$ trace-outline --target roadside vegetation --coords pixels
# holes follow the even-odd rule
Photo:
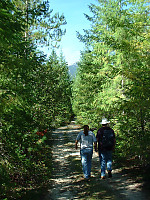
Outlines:
[[[50,57],[46,58],[43,54],[36,49],[38,44],[46,45],[50,43],[56,44],[64,33],[60,28],[66,23],[63,15],[54,14],[50,11],[48,2],[32,1],[1,0],[0,5],[0,178],[0,199],[11,199],[18,198],[23,191],[42,187],[46,184],[51,175],[51,146],[47,142],[51,135],[51,130],[69,121],[72,114],[71,101],[71,89],[68,71],[68,67],[62,55],[57,56],[54,50],[51,53]],[[44,21],[44,19],[50,19]]]
[[[82,124],[89,124],[91,128],[99,128],[102,117],[108,118],[111,122],[110,126],[115,130],[117,142],[115,154],[119,164],[124,165],[140,166],[150,169],[150,133],[149,129],[150,105],[149,97],[150,89],[150,66],[149,68],[150,54],[149,44],[150,38],[150,28],[149,30],[150,18],[149,11],[150,7],[148,2],[144,0],[140,1],[122,1],[118,0],[104,1],[99,0],[98,6],[91,4],[89,7],[91,11],[91,16],[86,15],[87,20],[91,22],[91,27],[89,30],[85,30],[83,36],[78,32],[78,37],[85,45],[85,51],[82,52],[81,59],[78,63],[78,69],[75,81],[74,82],[72,91],[73,99],[73,111],[77,117],[77,121]],[[150,178],[150,172],[146,173],[147,179]]]
[[[0,178],[0,199],[6,200],[19,199],[23,191],[40,189],[48,184],[52,173],[52,145],[50,141],[52,130],[62,125],[69,123],[73,116],[76,116],[76,122],[81,125],[85,124],[89,124],[90,128],[99,128],[99,123],[104,115],[111,121],[110,125],[115,131],[117,141],[115,155],[115,160],[119,167],[127,166],[134,171],[134,169],[144,169],[143,175],[145,180],[150,180],[150,134],[149,130],[150,106],[149,96],[150,92],[150,70],[149,66],[150,60],[150,51],[149,47],[150,35],[149,28],[150,20],[149,9],[150,9],[148,1],[144,0],[132,0],[128,1],[118,0],[109,0],[105,1],[99,0],[97,5],[90,4],[89,8],[91,12],[91,16],[85,15],[87,19],[91,22],[91,29],[85,30],[83,35],[78,33],[79,40],[85,44],[85,49],[81,54],[81,58],[78,64],[78,68],[75,79],[71,80],[68,71],[68,66],[63,55],[57,55],[54,49],[59,47],[59,43],[66,30],[63,28],[66,23],[65,16],[58,13],[53,13],[49,2],[40,0],[1,0],[0,3]],[[48,59],[42,52],[38,50],[40,46],[49,46],[51,54]]]

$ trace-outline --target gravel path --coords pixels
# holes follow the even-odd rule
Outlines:
[[[53,158],[54,166],[52,179],[50,180],[52,187],[48,192],[44,200],[68,200],[75,199],[88,200],[88,199],[92,200],[96,199],[109,200],[107,199],[114,200],[146,200],[150,199],[146,194],[142,192],[142,186],[140,183],[136,183],[128,177],[121,174],[120,170],[117,169],[113,170],[113,178],[111,179],[100,180],[99,175],[100,167],[97,153],[93,153],[92,168],[92,176],[89,182],[85,182],[83,179],[82,166],[81,166],[79,149],[75,151],[74,145],[76,136],[80,131],[79,127],[72,122],[69,126],[62,127],[53,132],[52,136],[53,138]]]

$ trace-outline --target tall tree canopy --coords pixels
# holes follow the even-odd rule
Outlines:
[[[67,66],[63,56],[56,56],[54,51],[47,62],[45,55],[37,53],[35,38],[37,43],[52,43],[58,41],[64,33],[61,29],[61,25],[66,23],[63,15],[56,14],[52,17],[52,10],[49,12],[49,7],[47,2],[39,1],[18,1],[2,0],[0,3],[0,140],[0,176],[2,177],[0,181],[0,199],[7,198],[16,195],[17,190],[24,189],[27,187],[34,187],[42,185],[46,182],[51,173],[51,149],[46,142],[52,128],[54,128],[65,122],[69,122],[71,115],[71,90]],[[44,32],[48,36],[45,38]],[[50,46],[51,50],[54,48]]]
[[[148,161],[150,148],[148,146],[150,139],[149,128],[149,109],[150,103],[149,99],[150,87],[149,81],[150,77],[150,71],[149,64],[150,62],[149,41],[150,36],[149,31],[150,18],[149,11],[149,3],[145,0],[129,1],[111,0],[103,1],[99,0],[99,5],[95,5],[91,4],[89,7],[93,15],[92,17],[86,15],[87,19],[91,22],[91,30],[85,30],[85,35],[78,34],[78,38],[85,43],[87,50],[82,53],[81,61],[78,63],[79,67],[77,77],[74,83],[73,90],[73,108],[79,122],[92,124],[90,125],[98,127],[102,117],[104,116],[110,119],[118,136],[121,140],[118,144],[119,149],[126,149],[123,154],[129,155],[129,156],[137,154],[143,162]]]
[[[61,39],[61,38],[65,33],[65,29],[61,28],[63,27],[61,26],[66,24],[66,22],[65,18],[63,14],[55,13],[53,15],[53,10],[50,5],[49,1],[43,0],[12,0],[13,3],[17,9],[21,11],[24,19],[25,31],[25,36],[26,40],[30,39],[34,40],[36,44],[41,46],[46,45],[51,46],[49,45],[57,46],[57,44]]]

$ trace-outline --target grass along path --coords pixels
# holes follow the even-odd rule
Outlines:
[[[80,150],[75,150],[74,146],[75,140],[77,135],[80,131],[79,127],[72,122],[69,126],[62,127],[54,131],[52,135],[53,139],[53,173],[52,178],[50,181],[52,186],[49,190],[47,195],[45,196],[44,200],[69,200],[73,199],[88,200],[88,199],[92,200],[97,199],[106,200],[110,199],[111,200],[147,200],[149,199],[141,190],[140,184],[135,182],[128,177],[122,175],[119,169],[113,170],[113,178],[111,179],[100,180],[99,176],[100,168],[99,161],[97,153],[94,152],[93,156],[92,165],[92,176],[90,181],[86,182],[82,179],[83,177],[82,168],[80,158]]]

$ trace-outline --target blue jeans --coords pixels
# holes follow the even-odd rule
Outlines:
[[[93,149],[91,148],[84,148],[86,149],[81,149],[80,153],[81,155],[81,161],[83,169],[84,176],[85,178],[89,178],[91,174],[91,163],[92,159]]]
[[[112,171],[112,151],[108,151],[107,150],[103,151],[99,151],[99,155],[101,167],[101,176],[105,176],[106,164],[107,166],[107,171]]]

